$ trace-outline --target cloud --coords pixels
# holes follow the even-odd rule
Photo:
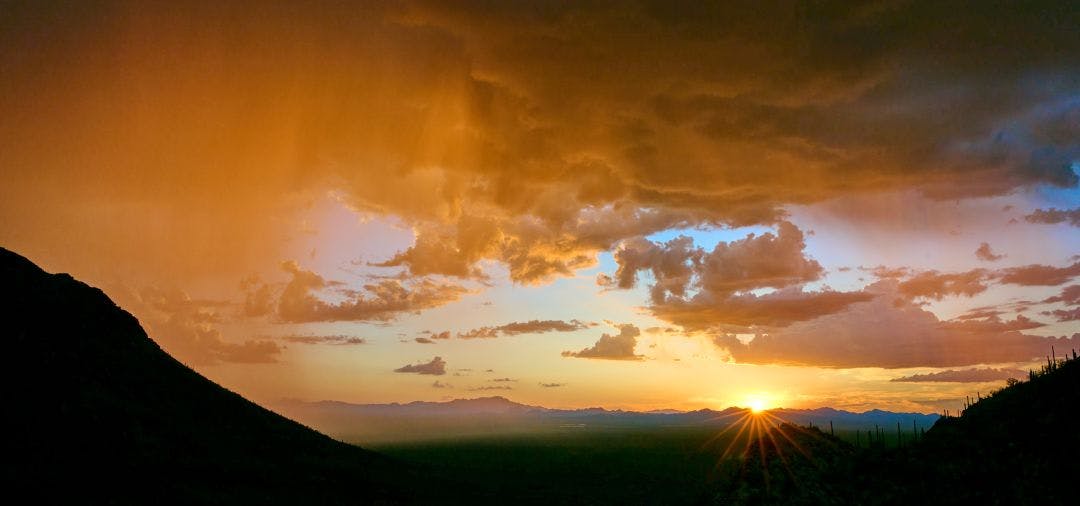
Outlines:
[[[939,300],[950,295],[962,295],[970,297],[983,292],[988,288],[987,284],[991,279],[990,272],[984,269],[973,269],[967,272],[957,273],[940,273],[936,271],[921,272],[899,284],[899,292],[909,297],[921,297]]]
[[[1076,321],[1080,321],[1080,285],[1071,285],[1062,289],[1059,295],[1049,297],[1040,302],[1045,303],[1061,303],[1067,306],[1077,306],[1072,308],[1060,309],[1055,309],[1041,312],[1043,315],[1052,316],[1059,322]]]
[[[564,383],[547,383],[541,382],[537,384],[540,385],[538,386],[545,388],[557,388],[562,387],[567,385]]]
[[[497,378],[493,379],[490,379],[486,381],[493,382],[499,382],[503,383],[508,382],[517,382],[518,380],[510,378]]]
[[[474,387],[467,389],[470,391],[508,391],[513,390],[513,387],[507,386],[482,386],[478,387]]]
[[[1063,284],[1080,275],[1080,262],[1064,267],[1056,267],[1044,265],[1030,265],[1000,270],[1000,283],[1014,284],[1024,286],[1054,286]]]
[[[614,253],[618,268],[614,280],[618,288],[630,288],[636,284],[638,270],[649,270],[655,282],[650,286],[651,312],[658,318],[693,331],[726,326],[781,326],[838,311],[852,303],[869,299],[867,295],[857,292],[837,292],[829,290],[805,293],[800,286],[823,276],[824,270],[818,262],[804,255],[805,242],[803,233],[791,223],[780,222],[775,233],[751,234],[740,240],[718,243],[711,252],[696,247],[686,235],[660,244],[641,238],[624,241]],[[760,296],[751,291],[770,288],[778,289]]]
[[[620,288],[630,288],[635,285],[638,270],[648,270],[652,272],[655,283],[651,288],[653,304],[663,304],[669,295],[675,298],[684,298],[690,285],[713,297],[725,297],[738,292],[762,288],[781,288],[818,279],[825,272],[819,263],[804,256],[805,241],[802,232],[788,221],[777,224],[777,233],[750,234],[743,239],[729,242],[719,242],[710,253],[695,247],[691,238],[682,236],[665,243],[656,243],[640,238],[624,241],[614,253],[618,268],[615,277]]]
[[[418,337],[414,339],[414,341],[421,344],[436,344],[434,343],[436,342],[431,339],[423,337]]]
[[[570,357],[615,360],[626,360],[635,361],[644,359],[643,355],[636,355],[634,351],[640,331],[637,327],[631,324],[618,325],[619,333],[615,335],[603,334],[600,338],[592,347],[588,347],[576,352],[570,351],[561,352],[563,357]]]
[[[483,279],[485,262],[499,262],[516,284],[542,283],[596,264],[597,254],[627,243],[626,268],[636,276],[638,259],[659,273],[653,303],[690,298],[692,289],[711,292],[701,303],[708,308],[754,286],[781,288],[821,276],[819,264],[784,247],[797,238],[782,225],[771,241],[752,241],[776,258],[745,256],[750,247],[700,253],[699,288],[684,281],[695,260],[653,259],[639,239],[670,228],[781,223],[786,208],[855,196],[907,191],[938,200],[1002,194],[1037,185],[1077,186],[1073,165],[1080,157],[1074,63],[1063,56],[1080,52],[1072,25],[1045,19],[1072,19],[1067,1],[1035,8],[1008,2],[972,9],[922,2],[837,6],[797,15],[786,5],[745,9],[733,4],[634,5],[621,10],[589,3],[468,9],[408,0],[355,10],[323,2],[316,8],[280,4],[248,17],[242,5],[179,11],[162,6],[116,7],[113,17],[55,13],[33,1],[15,10],[0,60],[3,69],[0,162],[10,173],[0,191],[0,223],[18,223],[3,235],[55,255],[53,262],[89,272],[101,265],[122,265],[148,278],[201,279],[239,272],[282,251],[282,221],[328,185],[356,212],[393,217],[416,232],[415,243],[375,264],[405,272],[410,279],[386,280],[331,304],[313,292],[339,288],[297,272],[276,308],[282,321],[381,321],[455,300],[465,292],[432,276]],[[251,291],[250,315],[265,315],[267,292]],[[659,253],[677,257],[685,252],[670,244]]]
[[[282,292],[278,305],[278,316],[284,321],[296,323],[326,321],[390,321],[402,313],[409,313],[431,308],[455,301],[468,292],[463,286],[451,283],[421,279],[405,282],[395,279],[384,279],[377,282],[364,285],[362,290],[352,291],[345,289],[340,282],[328,281],[317,274],[303,269],[293,260],[282,263],[282,268],[293,276]],[[338,304],[326,302],[316,296],[315,292],[324,289],[336,289],[347,298]]]
[[[251,276],[241,279],[241,288],[245,293],[245,299],[243,307],[243,312],[244,316],[253,317],[258,317],[270,314],[274,310],[273,297],[273,291],[270,286],[261,282],[258,276]]]
[[[869,268],[860,266],[859,270],[869,273],[879,279],[894,278],[902,278],[911,274],[911,270],[906,267],[899,267],[893,268],[880,265],[875,267]]]
[[[564,321],[558,320],[532,320],[525,322],[513,322],[498,326],[485,326],[458,333],[457,337],[462,339],[485,338],[494,338],[500,336],[511,336],[525,334],[537,334],[551,332],[569,332],[588,328],[587,323],[577,320]]]
[[[443,389],[449,389],[454,387],[451,384],[442,382],[438,380],[436,380],[431,384],[432,388]]]
[[[1080,321],[1080,307],[1075,307],[1070,309],[1059,309],[1041,312],[1043,315],[1052,316],[1059,322],[1076,321]]]
[[[988,243],[982,242],[975,252],[975,256],[982,261],[992,262],[1000,260],[1005,257],[1005,255],[995,254]]]
[[[1072,209],[1064,209],[1060,210],[1055,208],[1045,209],[1037,209],[1030,214],[1023,217],[1028,223],[1051,224],[1056,224],[1065,222],[1074,227],[1080,227],[1080,207]]]
[[[999,381],[1011,378],[1021,379],[1027,376],[1027,372],[1016,369],[1006,369],[985,368],[981,369],[955,370],[948,370],[931,373],[910,375],[891,379],[890,382],[955,382],[966,383]]]
[[[1018,331],[1043,325],[1020,316],[1010,322],[996,319],[976,320],[942,321],[900,293],[900,284],[894,280],[883,280],[869,286],[865,291],[874,297],[870,300],[853,304],[843,311],[796,323],[772,333],[758,335],[748,343],[743,343],[730,334],[721,334],[715,338],[716,344],[729,352],[734,360],[742,363],[799,365],[841,368],[864,367],[900,368],[907,367],[950,367],[981,364],[1028,361],[1043,356],[1052,344],[1064,345],[1070,341],[1064,338],[1051,338],[1025,334]]]
[[[277,338],[287,342],[302,344],[307,344],[311,345],[318,344],[345,345],[355,345],[364,344],[367,342],[364,338],[342,335],[290,335]]]
[[[224,303],[193,299],[184,291],[177,289],[166,289],[150,286],[136,292],[127,290],[117,299],[127,308],[140,315],[140,322],[147,327],[148,334],[171,354],[184,362],[197,365],[211,365],[224,362],[233,363],[276,363],[282,349],[276,342],[266,339],[251,339],[238,343],[226,341],[218,327],[223,318],[218,312]]]
[[[782,327],[796,322],[810,320],[840,311],[852,304],[871,299],[872,295],[861,292],[841,292],[831,291],[805,292],[798,288],[788,288],[760,296],[752,294],[715,298],[707,294],[699,294],[687,301],[669,299],[665,304],[654,305],[649,308],[656,317],[692,331],[729,326],[763,326]]]
[[[403,373],[413,373],[427,375],[445,375],[446,362],[441,357],[437,356],[427,363],[412,364],[406,365],[396,369],[394,369],[394,372]]]
[[[1045,303],[1053,303],[1060,302],[1069,305],[1080,305],[1080,285],[1070,285],[1070,286],[1063,288],[1061,293],[1058,295],[1049,297],[1041,302]]]

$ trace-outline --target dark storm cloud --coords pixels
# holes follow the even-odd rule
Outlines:
[[[784,221],[787,207],[847,197],[906,191],[939,200],[998,195],[1037,185],[1076,186],[1080,153],[1080,102],[1075,89],[1080,70],[1080,11],[1069,2],[929,2],[849,3],[634,2],[623,4],[539,2],[479,4],[406,1],[353,5],[337,2],[180,5],[110,2],[57,7],[47,2],[7,2],[0,11],[0,165],[7,170],[0,191],[0,222],[20,224],[0,231],[0,240],[21,240],[81,268],[122,264],[146,276],[235,273],[281,245],[271,229],[288,204],[333,187],[348,206],[361,212],[398,218],[416,232],[415,244],[374,264],[405,271],[408,279],[384,279],[331,304],[316,293],[341,287],[294,264],[275,310],[283,322],[384,321],[458,300],[467,290],[433,275],[485,281],[484,262],[499,262],[516,284],[538,284],[596,265],[598,252],[624,247],[618,274],[599,279],[605,287],[633,285],[641,270],[653,273],[652,308],[662,319],[703,328],[726,324],[785,325],[844,310],[869,296],[860,293],[802,292],[801,284],[822,278],[822,265],[803,254],[804,234]],[[767,224],[777,231],[704,252],[683,240],[658,245],[642,238],[669,228]],[[977,294],[987,283],[977,275],[930,274],[909,281],[907,294],[929,298]],[[1002,283],[1056,286],[1077,275],[1070,269],[1023,267],[1002,273]],[[252,288],[243,308],[251,316],[268,315],[270,291]],[[1072,211],[1033,212],[1035,222],[1070,221]],[[776,294],[753,294],[759,288],[777,288]]]

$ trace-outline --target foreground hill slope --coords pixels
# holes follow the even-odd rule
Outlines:
[[[909,441],[896,449],[895,441],[858,449],[814,430],[787,430],[784,437],[761,438],[734,467],[733,478],[722,482],[711,504],[761,505],[936,504],[1066,505],[1079,503],[1080,495],[1074,483],[1080,475],[1080,359],[1074,359],[1070,349],[1069,360],[1044,367],[1027,381],[1001,389],[971,405],[960,417],[942,418],[915,443]]]
[[[896,452],[889,463],[895,469],[893,495],[914,499],[932,498],[947,503],[974,502],[989,504],[1076,504],[1080,499],[1074,483],[1080,475],[1080,362],[1070,349],[1069,360],[1045,367],[1028,380],[997,391],[973,404],[959,417],[942,418],[929,430],[921,443],[905,451]]]
[[[8,421],[14,425],[5,439],[5,480],[38,503],[59,497],[79,498],[81,503],[309,504],[348,504],[395,503],[424,500],[404,491],[415,478],[413,469],[380,455],[341,443],[267,410],[211,382],[169,356],[149,339],[135,318],[119,308],[100,291],[63,274],[48,274],[18,254],[0,248],[0,317],[7,354],[5,390]]]

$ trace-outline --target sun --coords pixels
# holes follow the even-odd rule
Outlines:
[[[747,402],[748,406],[752,413],[758,414],[764,411],[769,407],[765,399],[760,397],[750,397]]]

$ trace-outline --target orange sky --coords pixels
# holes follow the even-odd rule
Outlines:
[[[722,407],[764,397],[772,405],[938,411],[1021,372],[1055,348],[1079,348],[1080,204],[1080,43],[1076,10],[1058,2],[972,11],[945,3],[802,7],[635,3],[613,6],[553,3],[469,4],[406,1],[351,4],[259,2],[177,6],[170,2],[7,3],[0,9],[0,243],[40,264],[96,284],[137,317],[164,348],[205,375],[260,401],[286,397],[376,402],[498,395],[551,407],[674,408]]]

